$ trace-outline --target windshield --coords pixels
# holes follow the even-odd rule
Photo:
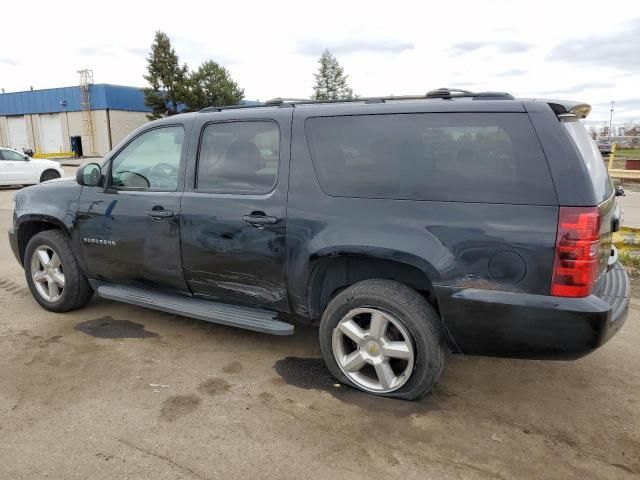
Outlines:
[[[597,145],[582,124],[576,119],[564,120],[563,123],[578,149],[590,175],[596,197],[602,202],[608,198],[612,193],[613,187],[600,152]]]

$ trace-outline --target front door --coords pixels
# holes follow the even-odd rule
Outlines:
[[[185,134],[184,125],[173,125],[154,127],[137,135],[108,161],[103,168],[106,174],[105,185],[101,187],[83,187],[81,194],[78,219],[83,251],[90,278],[157,289],[169,292],[189,292],[182,273],[180,250],[180,207],[185,151]]]
[[[0,149],[0,185],[3,185],[7,183],[6,168],[7,170],[5,159],[4,161],[3,155],[3,151],[4,150]]]
[[[37,183],[39,179],[36,178],[37,173],[37,169],[26,156],[12,150],[8,150],[4,149],[2,153],[5,176],[7,183],[22,183],[26,184],[33,183]]]
[[[197,165],[189,166],[182,206],[181,224],[183,266],[187,282],[194,294],[224,302],[284,310],[288,308],[285,281],[285,225],[291,122],[292,112],[288,109],[282,109],[262,119],[245,118],[256,113],[248,111],[230,110],[210,115],[202,114],[194,124],[190,151],[198,154],[189,156]]]

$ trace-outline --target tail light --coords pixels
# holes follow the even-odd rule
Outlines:
[[[560,207],[551,290],[551,295],[566,297],[584,297],[590,295],[596,278],[599,264],[599,249],[600,213],[598,207]]]

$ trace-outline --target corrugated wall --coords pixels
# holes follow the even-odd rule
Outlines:
[[[0,94],[0,116],[7,115],[16,115],[81,111],[79,86]],[[95,84],[90,87],[91,110],[114,109],[118,110],[146,112],[151,111],[144,104],[144,94],[140,88],[105,84]]]

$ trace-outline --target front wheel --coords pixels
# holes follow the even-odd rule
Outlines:
[[[33,236],[27,245],[24,258],[24,264],[26,279],[30,290],[37,302],[47,310],[57,312],[65,312],[80,308],[88,302],[93,292],[72,251],[70,242],[64,234],[57,230],[46,230]]]
[[[60,174],[56,171],[54,170],[46,170],[41,174],[40,183],[45,182],[51,180],[60,178]]]
[[[343,290],[329,303],[322,317],[320,328],[320,345],[324,360],[332,374],[343,383],[373,394],[411,400],[419,398],[429,392],[438,379],[445,363],[446,351],[440,318],[428,302],[416,291],[401,283],[388,280],[375,279],[362,281]]]

